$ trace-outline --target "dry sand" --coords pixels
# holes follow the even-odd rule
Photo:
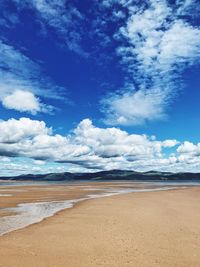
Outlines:
[[[191,188],[156,192],[135,193],[90,200],[77,204],[74,208],[63,211],[52,217],[47,219],[42,222],[0,237],[0,266],[5,267],[41,267],[106,266],[159,267],[200,267],[200,187]]]

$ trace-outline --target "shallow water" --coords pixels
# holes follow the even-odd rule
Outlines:
[[[89,180],[87,181],[86,180],[82,181],[8,181],[4,180],[6,181],[0,181],[0,186],[10,187],[15,186],[30,186],[53,185],[67,185],[69,184],[78,185],[81,183],[88,183],[86,182],[92,183],[94,182],[96,183],[109,182],[117,184],[122,184],[120,183],[127,184],[140,184],[165,185],[189,185],[200,186],[200,181],[175,181],[134,181],[129,180],[123,181],[115,181],[111,180],[101,181],[96,180],[94,181]],[[87,185],[83,185],[83,187],[88,187]]]

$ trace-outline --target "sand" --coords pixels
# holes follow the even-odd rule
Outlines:
[[[171,267],[175,266],[184,267],[200,267],[200,188],[194,187],[183,189],[164,191],[137,193],[133,193],[103,198],[88,200],[77,204],[74,208],[62,211],[52,217],[47,219],[42,222],[0,237],[0,266],[5,267],[43,267],[100,266],[106,266],[161,267]]]
[[[117,182],[119,183],[103,182],[84,182],[80,183],[55,184],[37,185],[21,186],[0,186],[0,209],[14,207],[21,203],[26,203],[48,201],[57,201],[68,200],[72,199],[81,198],[89,194],[95,193],[99,193],[99,189],[103,192],[104,189],[108,189],[110,188],[115,189],[119,188],[123,189],[128,188],[136,188],[140,189],[144,188],[144,185],[140,183],[125,183]],[[145,188],[154,188],[157,186],[150,184],[145,184]],[[2,211],[0,210],[0,218]]]

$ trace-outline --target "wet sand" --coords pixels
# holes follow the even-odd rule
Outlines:
[[[200,187],[189,188],[165,191],[132,193],[128,194],[96,199],[89,200],[79,203],[73,208],[62,211],[52,217],[47,219],[42,222],[0,237],[0,266],[5,267],[29,267],[36,266],[40,267],[67,266],[106,266],[163,267],[173,266],[188,267],[200,267]]]
[[[68,183],[59,184],[57,183],[36,183],[32,182],[26,183],[17,182],[5,185],[5,183],[0,183],[0,236],[12,231],[20,229],[28,226],[31,224],[40,222],[45,218],[51,217],[56,213],[64,209],[73,207],[78,202],[88,199],[105,196],[137,191],[140,190],[157,190],[159,187],[167,189],[165,185],[159,185],[151,183],[123,182],[90,182]]]
[[[4,208],[15,207],[21,203],[27,203],[49,201],[58,201],[74,199],[80,198],[85,196],[89,194],[97,194],[105,191],[111,189],[111,190],[118,189],[125,189],[129,188],[136,189],[163,187],[161,186],[157,186],[150,183],[145,183],[145,185],[141,183],[129,183],[115,182],[117,183],[109,182],[90,182],[58,184],[45,184],[47,185],[41,184],[42,185],[37,184],[33,185],[17,186],[12,185],[11,181],[9,186],[5,186],[1,185],[0,188],[0,215],[7,213],[3,210]]]

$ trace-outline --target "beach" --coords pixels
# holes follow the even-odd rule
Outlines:
[[[0,267],[28,267],[37,266],[41,267],[66,266],[105,266],[164,267],[171,267],[175,266],[184,267],[200,267],[200,187],[189,187],[163,191],[138,192],[123,194],[91,199],[79,202],[69,209],[65,209],[46,219],[39,223],[34,224],[19,230],[11,232],[0,237]],[[74,188],[74,193],[77,197],[77,193]]]

